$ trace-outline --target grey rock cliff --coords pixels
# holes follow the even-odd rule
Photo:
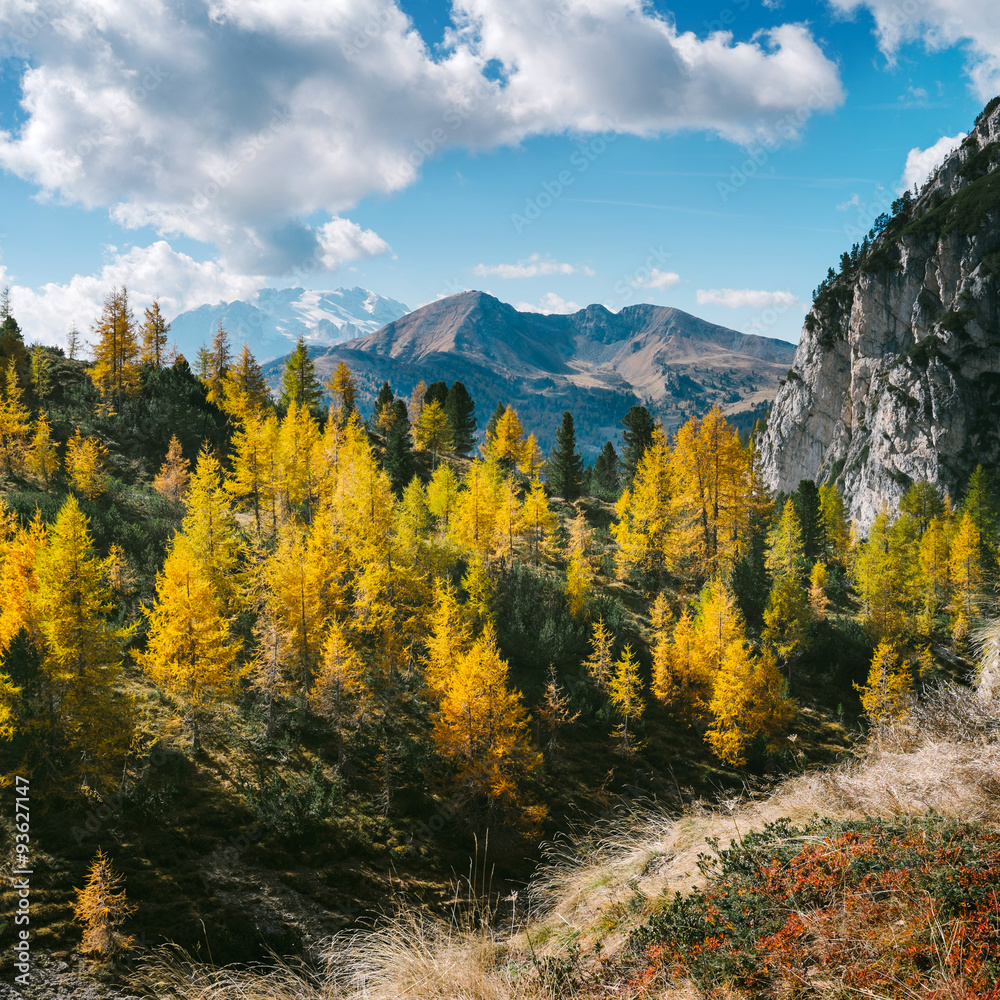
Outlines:
[[[925,479],[951,490],[961,489],[977,463],[998,462],[1000,451],[1000,102],[997,98],[978,117],[975,129],[928,181],[915,199],[907,196],[895,203],[893,216],[880,219],[866,241],[842,262],[842,273],[823,282],[807,317],[793,366],[777,394],[761,449],[766,481],[772,489],[792,491],[803,478],[838,482],[862,531],[870,526],[883,503],[895,504],[912,481]]]

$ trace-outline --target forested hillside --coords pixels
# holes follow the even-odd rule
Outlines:
[[[34,948],[106,965],[117,976],[157,945],[173,940],[218,962],[255,960],[273,950],[318,957],[331,933],[385,910],[392,897],[446,909],[454,876],[474,867],[469,889],[486,905],[517,913],[518,887],[533,873],[539,842],[637,799],[676,808],[698,796],[714,799],[834,757],[870,724],[889,725],[938,679],[968,672],[973,628],[992,605],[1000,516],[993,474],[978,469],[961,498],[919,482],[861,538],[851,528],[838,487],[803,481],[790,496],[765,489],[753,436],[741,436],[716,407],[693,417],[669,437],[640,405],[623,414],[623,454],[608,442],[594,466],[585,468],[568,411],[547,457],[510,405],[484,413],[459,381],[423,383],[403,400],[385,383],[371,412],[358,412],[354,376],[343,363],[322,387],[302,341],[287,359],[277,402],[248,348],[236,352],[222,327],[192,365],[167,353],[168,328],[155,305],[136,320],[124,289],[114,290],[94,326],[94,358],[26,342],[5,300],[0,337],[4,389],[0,418],[0,575],[0,733],[4,775],[30,778],[35,818]],[[92,907],[97,885],[124,887],[115,907]],[[540,966],[539,990],[559,982],[556,958]]]

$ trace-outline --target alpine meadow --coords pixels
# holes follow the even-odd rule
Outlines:
[[[719,11],[667,0],[275,0],[162,0],[0,0],[0,836],[0,998],[35,1000],[809,1000],[1000,1000],[1000,96],[1000,46],[987,0],[739,2]]]

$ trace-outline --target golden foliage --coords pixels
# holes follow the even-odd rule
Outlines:
[[[90,866],[85,887],[76,889],[77,899],[73,906],[74,916],[85,927],[80,949],[85,953],[95,953],[110,957],[131,949],[134,943],[133,937],[122,933],[119,928],[137,908],[127,902],[125,890],[121,887],[125,877],[114,870],[108,857],[99,849]]]

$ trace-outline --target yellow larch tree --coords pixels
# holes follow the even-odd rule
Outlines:
[[[728,424],[717,405],[703,419],[692,418],[678,430],[671,457],[678,508],[683,512],[682,531],[693,547],[694,572],[702,579],[730,570],[736,559],[742,554],[747,526],[753,513],[754,491],[749,450],[741,445],[736,428]]]
[[[615,663],[613,656],[613,649],[615,638],[601,617],[592,625],[591,646],[591,654],[584,662],[583,666],[599,690],[607,690],[614,673]]]
[[[980,554],[980,534],[969,512],[966,512],[958,522],[949,549],[949,577],[954,589],[956,610],[956,615],[961,614],[968,620],[978,611],[978,601],[984,578]]]
[[[665,594],[661,591],[657,595],[651,608],[652,642],[651,646],[652,658],[652,692],[655,698],[665,705],[671,705],[677,700],[680,688],[679,678],[675,672],[671,654],[672,650],[671,614]]]
[[[684,547],[675,548],[673,537],[677,519],[669,446],[661,428],[657,426],[652,431],[652,442],[642,455],[631,487],[623,492],[616,505],[617,523],[610,528],[618,546],[616,557],[618,573],[623,576],[636,569],[652,572],[659,580],[667,566],[680,561],[674,554]]]
[[[331,399],[331,404],[329,418],[340,428],[346,427],[348,423],[357,413],[356,394],[357,390],[354,378],[349,367],[341,360],[336,367],[326,387]]]
[[[312,539],[304,529],[292,522],[280,527],[275,549],[266,561],[263,573],[266,606],[280,632],[287,659],[286,666],[301,692],[308,692],[312,684],[324,639],[326,623],[330,614],[328,589],[330,582],[330,564],[326,558],[322,539]]]
[[[630,756],[636,751],[636,741],[634,732],[630,732],[630,724],[641,718],[645,707],[642,695],[642,683],[639,674],[639,667],[630,645],[626,645],[617,663],[608,688],[609,699],[623,721],[615,728],[614,735],[619,740],[619,751],[622,756]]]
[[[744,621],[731,588],[720,578],[706,584],[699,596],[695,621],[695,642],[699,664],[707,680],[712,684],[722,668],[728,648],[733,641],[744,642],[746,637]]]
[[[217,456],[205,446],[199,454],[195,472],[191,478],[185,500],[187,514],[182,523],[182,529],[201,572],[210,580],[219,596],[228,603],[233,600],[236,590],[233,572],[238,562],[240,546],[236,520],[228,497],[223,486],[221,466]]]
[[[74,916],[85,928],[80,948],[83,953],[94,953],[110,957],[132,949],[134,942],[133,937],[122,933],[120,927],[137,908],[127,902],[126,893],[122,886],[124,876],[114,871],[109,857],[99,848],[89,868],[85,888],[75,888],[77,898],[73,905]]]
[[[221,409],[225,403],[224,380],[230,368],[232,357],[228,334],[221,319],[220,319],[210,348],[202,356],[201,380],[205,388],[208,401]]]
[[[365,712],[368,692],[364,677],[365,667],[363,659],[350,642],[344,626],[334,619],[329,626],[323,648],[315,684],[309,694],[309,702],[314,712],[325,719],[334,733],[337,742],[338,764],[343,767],[346,759],[345,736],[348,730],[360,724]]]
[[[489,627],[455,663],[442,698],[432,733],[437,751],[456,769],[455,784],[470,808],[494,829],[504,822],[518,827],[528,836],[534,835],[544,814],[543,807],[526,805],[522,784],[541,764],[541,755],[532,744],[529,732],[529,716],[522,702],[520,693],[508,685],[508,664],[500,657],[494,632]]]
[[[827,592],[828,582],[828,571],[825,563],[817,561],[813,566],[810,572],[808,601],[811,618],[816,622],[825,621],[828,617],[830,602]]]
[[[900,717],[906,713],[913,697],[913,683],[912,670],[908,661],[901,661],[896,645],[890,641],[881,641],[875,650],[865,686],[853,685],[860,694],[865,713],[872,722],[876,724]]]
[[[512,563],[514,556],[514,538],[520,526],[521,500],[518,486],[511,475],[501,481],[498,493],[498,501],[495,543],[495,552],[499,555],[506,553],[507,559]]]
[[[23,402],[23,391],[18,380],[15,364],[8,364],[5,374],[5,387],[0,405],[0,462],[7,477],[23,475],[28,465],[31,435],[30,412]]]
[[[144,320],[140,336],[141,340],[139,360],[141,364],[155,368],[159,368],[166,363],[167,353],[166,348],[170,326],[165,320],[161,313],[158,301],[154,299],[152,306],[144,310]]]
[[[244,424],[250,419],[261,417],[270,405],[271,397],[261,366],[257,362],[248,345],[244,343],[236,359],[223,375],[221,381],[222,399],[221,408],[238,422]]]
[[[786,729],[794,716],[794,706],[786,693],[786,686],[772,654],[766,650],[756,657],[742,639],[736,639],[727,646],[721,669],[717,675],[709,708],[712,718],[706,737],[713,750],[721,759],[734,766],[745,766],[747,747],[756,739],[766,739],[773,745],[774,738]]]
[[[427,487],[427,502],[429,511],[433,515],[442,531],[447,532],[449,527],[452,515],[455,509],[459,491],[459,484],[454,472],[448,464],[441,464],[434,472]]]
[[[217,586],[214,573],[191,538],[179,533],[175,536],[162,570],[157,577],[157,601],[153,608],[145,610],[149,625],[147,648],[136,658],[151,679],[172,694],[184,697],[188,702],[192,727],[192,745],[198,747],[200,737],[200,718],[205,706],[214,699],[231,693],[237,680],[237,647],[231,638],[226,603]]]
[[[66,467],[73,489],[87,500],[93,500],[105,492],[107,485],[106,467],[108,455],[107,450],[101,442],[90,436],[83,437],[78,427],[73,437],[68,441],[65,461]]]
[[[270,534],[277,532],[278,509],[277,504],[279,475],[277,454],[279,427],[277,419],[272,413],[265,418],[248,417],[234,436],[230,472],[225,481],[226,492],[241,505],[248,504],[253,512],[256,529],[260,535],[265,518]]]
[[[28,453],[27,462],[28,470],[44,488],[48,488],[53,476],[59,471],[60,463],[57,447],[52,438],[51,425],[46,414],[42,412],[35,420],[30,449]]]
[[[0,657],[6,654],[12,642],[24,628],[29,628],[31,620],[31,598],[38,588],[35,573],[35,557],[40,548],[44,546],[47,538],[47,531],[39,511],[28,527],[18,526],[16,515],[9,510],[5,501],[0,496],[0,593],[4,594],[0,606]]]
[[[925,615],[932,617],[950,600],[949,552],[953,525],[942,517],[936,517],[931,519],[921,539],[918,554],[924,597]]]
[[[851,531],[842,494],[835,483],[821,485],[818,489],[820,504],[820,511],[830,558],[845,569],[849,567],[851,554]]]
[[[585,515],[581,513],[569,521],[569,532],[567,578],[565,592],[569,600],[569,609],[574,618],[586,617],[587,599],[591,591],[594,574],[592,559],[588,551],[592,541],[593,533],[588,527]]]
[[[453,450],[453,431],[450,421],[439,400],[432,400],[421,408],[414,434],[414,443],[417,450],[430,452],[432,456],[432,468],[436,468],[440,454]]]
[[[281,422],[277,440],[278,471],[283,509],[286,517],[301,513],[302,519],[307,523],[311,522],[318,497],[318,469],[321,459],[321,434],[317,423],[307,406],[292,401],[288,406],[287,413]]]
[[[127,288],[114,288],[105,300],[101,316],[93,329],[97,340],[94,349],[95,361],[90,371],[91,377],[100,392],[105,404],[111,408],[118,406],[125,399],[137,395],[141,385],[139,364],[140,348],[133,315],[129,304]]]
[[[699,653],[694,621],[689,610],[684,608],[673,630],[672,640],[669,650],[669,665],[677,700],[682,708],[690,714],[707,702],[711,689],[711,682]]]
[[[517,466],[520,471],[531,480],[537,480],[547,465],[534,433],[530,433],[522,448],[520,459]]]
[[[181,445],[176,435],[172,435],[164,461],[152,483],[154,489],[172,501],[179,502],[187,491],[190,481],[190,461],[184,457]]]
[[[479,554],[482,559],[488,559],[493,551],[496,539],[500,506],[500,494],[502,482],[498,467],[492,462],[473,461],[464,479],[463,488],[458,496],[455,513],[451,521],[451,536],[462,548]]]
[[[883,508],[877,516],[864,543],[858,545],[854,553],[852,573],[856,587],[862,599],[865,625],[876,640],[890,639],[899,635],[905,624],[905,589],[901,578],[899,561],[891,543],[890,533],[892,524],[888,510]]]
[[[537,479],[532,482],[523,504],[519,521],[519,531],[526,539],[533,564],[537,566],[542,555],[551,552],[554,546],[556,529],[558,525],[558,518],[549,505],[544,485]]]
[[[34,562],[35,589],[29,593],[29,614],[40,655],[39,673],[42,680],[44,710],[52,716],[47,720],[50,733],[73,753],[85,757],[84,767],[101,783],[109,778],[115,759],[129,744],[132,724],[131,703],[116,690],[120,679],[124,645],[133,630],[116,627],[109,619],[115,608],[107,581],[107,567],[95,551],[87,520],[71,494],[61,509],[45,541],[37,549]]]
[[[429,616],[426,642],[427,654],[424,664],[424,678],[429,692],[435,697],[440,697],[446,689],[450,673],[460,658],[468,649],[471,642],[472,629],[467,610],[459,604],[455,590],[448,582],[436,577],[433,587],[433,606]]]
[[[525,438],[524,429],[516,410],[508,405],[496,423],[495,433],[488,436],[481,448],[487,461],[498,463],[511,470],[519,466],[525,460]]]

